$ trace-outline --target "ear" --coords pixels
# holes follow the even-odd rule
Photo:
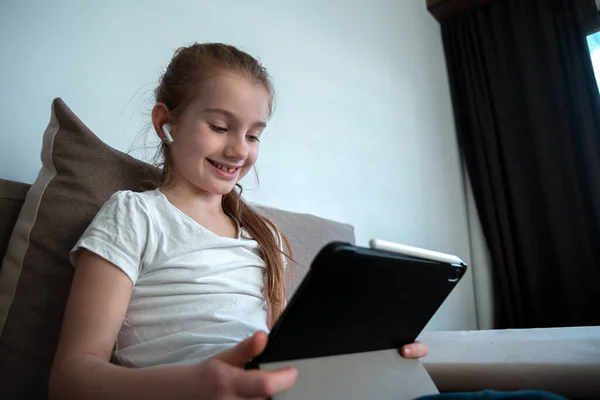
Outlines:
[[[157,103],[152,110],[152,122],[155,132],[162,142],[166,138],[162,128],[165,123],[170,123],[168,107],[163,103]]]

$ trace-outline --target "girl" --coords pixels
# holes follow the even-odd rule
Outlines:
[[[288,389],[294,384],[297,372],[292,368],[272,372],[243,370],[244,364],[263,350],[267,340],[266,332],[284,307],[284,260],[291,258],[281,250],[290,244],[277,227],[246,204],[234,186],[253,166],[257,158],[260,139],[272,110],[273,86],[265,69],[251,56],[231,46],[220,44],[195,44],[177,51],[155,91],[156,103],[152,111],[152,125],[163,142],[160,149],[164,160],[161,179],[155,190],[139,193],[124,191],[115,193],[99,212],[72,251],[72,259],[76,268],[50,381],[50,395],[54,398],[110,399],[141,398],[175,399],[264,398]],[[403,348],[404,356],[419,357],[426,355],[426,346],[416,343]]]

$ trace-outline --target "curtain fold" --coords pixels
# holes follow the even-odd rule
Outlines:
[[[593,0],[493,0],[485,6],[460,18],[442,23],[442,32],[450,81],[458,138],[467,167],[484,233],[490,250],[494,289],[495,327],[502,328],[552,327],[582,325],[600,325],[600,99],[586,43],[586,35],[595,29],[600,29],[600,20]]]

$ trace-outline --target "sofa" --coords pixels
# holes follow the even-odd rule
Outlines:
[[[100,207],[114,191],[123,189],[142,190],[142,184],[155,170],[140,161],[107,146],[82,123],[61,99],[55,99],[52,105],[50,122],[43,136],[42,169],[33,185],[0,179],[0,291],[0,399],[46,398],[49,373],[73,270],[68,261],[67,253]],[[443,332],[423,332],[419,338],[430,347],[430,354],[422,361],[440,392],[473,391],[487,389],[505,390],[534,389],[548,390],[572,398],[600,398],[600,327],[575,327],[549,329]],[[324,244],[334,240],[354,242],[353,226],[313,216],[257,206],[260,212],[272,219],[289,238],[294,250],[294,267],[287,279],[288,293],[292,293],[302,279],[313,257]]]

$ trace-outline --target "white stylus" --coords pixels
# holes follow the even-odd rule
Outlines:
[[[452,264],[463,264],[463,261],[459,257],[452,255],[434,251],[411,246],[399,244],[379,239],[371,239],[369,243],[369,248],[397,253],[418,258]]]

